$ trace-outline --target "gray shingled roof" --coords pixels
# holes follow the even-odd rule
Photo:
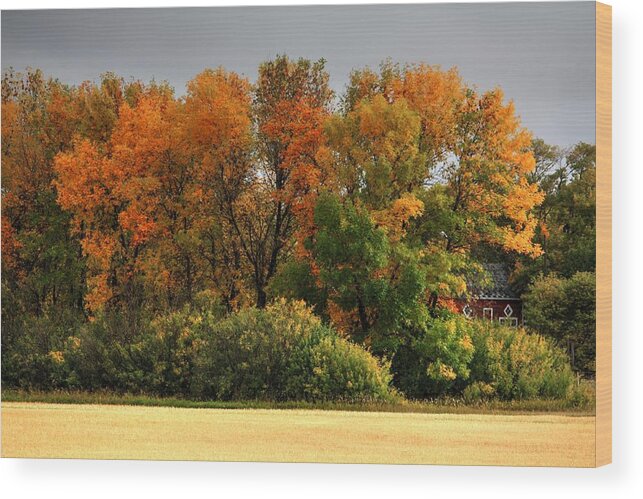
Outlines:
[[[519,296],[509,282],[510,271],[507,265],[500,263],[482,263],[486,275],[481,275],[476,279],[472,279],[468,284],[468,288],[471,294],[482,299],[519,299]]]

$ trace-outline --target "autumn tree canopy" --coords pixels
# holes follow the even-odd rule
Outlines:
[[[455,70],[446,71],[426,65],[400,67],[386,62],[377,73],[367,69],[353,73],[340,111],[325,121],[325,146],[320,158],[333,181],[327,186],[336,194],[319,205],[314,229],[303,243],[305,263],[291,264],[283,271],[289,281],[297,280],[308,285],[293,284],[294,296],[318,298],[317,308],[326,312],[333,323],[351,334],[380,341],[385,352],[422,313],[466,292],[466,275],[479,269],[478,256],[489,253],[537,257],[543,251],[534,238],[538,222],[534,210],[544,197],[531,175],[535,166],[530,133],[521,127],[512,103],[506,103],[499,88],[483,93],[465,85]],[[329,258],[331,240],[337,246]],[[358,246],[358,239],[370,245]]]
[[[264,307],[273,296],[301,297],[345,333],[383,353],[393,351],[413,324],[466,291],[466,278],[488,254],[515,262],[529,261],[542,255],[545,230],[566,233],[559,225],[564,217],[572,224],[581,207],[575,204],[573,216],[562,206],[539,212],[545,186],[530,138],[500,88],[482,92],[466,84],[455,69],[443,70],[436,66],[383,64],[379,70],[355,70],[343,95],[334,96],[323,61],[293,60],[281,55],[260,65],[255,83],[222,68],[206,70],[192,78],[181,97],[165,83],[127,81],[107,72],[99,82],[68,87],[35,71],[22,75],[8,71],[2,82],[3,183],[2,198],[3,287],[10,288],[17,304],[33,313],[43,313],[51,303],[62,303],[88,317],[118,309],[132,316],[189,306],[205,296],[220,302],[228,312],[251,305]],[[591,174],[580,148],[574,155],[576,187],[563,189],[571,201]]]

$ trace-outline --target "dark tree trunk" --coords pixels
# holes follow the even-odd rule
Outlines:
[[[267,295],[263,287],[258,284],[256,286],[256,306],[259,308],[265,308],[265,307],[267,303]]]
[[[363,332],[367,332],[370,328],[367,314],[366,309],[361,298],[359,296],[357,300],[358,302],[358,312],[361,328]]]

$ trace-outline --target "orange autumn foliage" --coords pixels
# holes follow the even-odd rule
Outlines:
[[[502,91],[498,89],[479,96],[470,90],[463,109],[457,141],[453,152],[457,159],[457,166],[447,168],[446,173],[454,200],[453,210],[471,212],[479,224],[495,224],[497,229],[484,231],[473,227],[469,230],[469,244],[480,241],[500,246],[504,250],[537,257],[543,251],[533,241],[537,220],[531,209],[541,203],[544,197],[537,184],[529,183],[528,176],[536,165],[531,149],[531,134],[521,126],[512,103],[504,104]]]
[[[169,265],[173,259],[183,256],[183,251],[170,241],[178,229],[190,225],[190,207],[186,195],[190,189],[189,180],[192,165],[191,154],[186,142],[183,124],[182,104],[173,99],[170,94],[154,90],[140,98],[135,108],[124,102],[119,111],[119,116],[109,141],[105,144],[94,143],[87,139],[77,139],[72,152],[60,154],[55,160],[55,169],[58,176],[55,182],[61,206],[73,213],[74,229],[82,235],[82,248],[88,259],[89,271],[87,305],[91,311],[98,310],[113,298],[126,300],[138,283],[138,277],[145,277],[144,262],[146,257],[151,257],[160,246],[168,245],[165,264]],[[166,282],[166,291],[172,294],[172,282]]]
[[[3,142],[19,144],[25,150],[18,171],[14,154],[3,158],[3,172],[12,188],[3,198],[3,206],[17,213],[20,203],[44,189],[54,190],[59,206],[71,215],[72,236],[80,241],[87,264],[86,306],[92,313],[110,304],[143,303],[152,308],[176,307],[188,302],[201,291],[212,292],[230,310],[253,303],[264,306],[270,283],[281,265],[293,255],[308,260],[314,277],[319,273],[308,248],[315,235],[314,211],[322,191],[330,191],[368,211],[370,218],[399,255],[404,254],[407,235],[422,248],[467,256],[476,245],[490,245],[508,251],[536,257],[541,249],[533,241],[536,222],[532,212],[543,196],[528,177],[534,166],[529,133],[521,127],[512,104],[505,104],[500,90],[479,94],[465,85],[455,69],[444,71],[434,66],[385,66],[381,74],[365,71],[354,73],[343,112],[333,112],[331,92],[323,61],[291,60],[284,56],[261,65],[256,84],[220,68],[203,71],[188,83],[185,97],[176,97],[167,85],[130,83],[107,73],[98,84],[86,83],[71,89],[52,87],[46,110],[48,128],[37,143],[26,133],[16,142],[17,107],[11,100],[3,105]],[[427,199],[433,184],[440,184],[454,214],[448,241],[430,232],[432,240],[423,240],[416,227],[431,219],[447,220]],[[3,219],[5,265],[10,265],[20,243],[14,236],[14,219]],[[49,170],[29,172],[26,166],[41,162],[49,154]],[[440,260],[428,250],[417,258]],[[387,268],[394,279],[395,264]]]
[[[196,248],[202,260],[200,264],[205,278],[230,310],[251,302],[244,276],[250,271],[242,256],[243,246],[235,224],[242,198],[251,185],[252,169],[251,153],[252,149],[252,127],[250,86],[248,81],[233,73],[228,73],[221,69],[204,71],[188,83],[185,105],[187,135],[199,167],[195,170],[196,184],[193,194],[195,210]]]

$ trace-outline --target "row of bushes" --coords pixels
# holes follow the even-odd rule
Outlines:
[[[278,302],[262,310],[249,308],[225,318],[211,311],[192,313],[186,310],[155,319],[131,342],[115,341],[114,323],[104,319],[87,324],[78,335],[68,337],[60,349],[40,353],[31,348],[19,349],[3,361],[3,380],[9,385],[29,389],[114,390],[126,393],[145,393],[163,396],[183,396],[201,399],[232,400],[246,400],[250,399],[319,401],[338,400],[361,402],[393,400],[389,367],[381,363],[364,349],[343,339],[332,329],[325,325],[301,302]]]
[[[574,377],[565,352],[543,337],[481,321],[474,321],[451,315],[427,319],[421,326],[405,333],[406,338],[389,363],[379,360],[363,348],[343,338],[311,312],[302,302],[280,301],[262,310],[250,308],[226,317],[215,307],[177,312],[152,320],[131,339],[118,334],[118,321],[100,318],[82,326],[79,332],[57,330],[58,344],[44,348],[33,340],[42,336],[46,321],[26,323],[20,342],[3,355],[3,381],[6,385],[26,389],[113,390],[125,393],[143,393],[162,396],[180,396],[211,400],[392,401],[402,394],[415,399],[437,398],[445,395],[462,396],[468,401],[491,399],[509,400],[542,398],[567,399],[574,396]]]

